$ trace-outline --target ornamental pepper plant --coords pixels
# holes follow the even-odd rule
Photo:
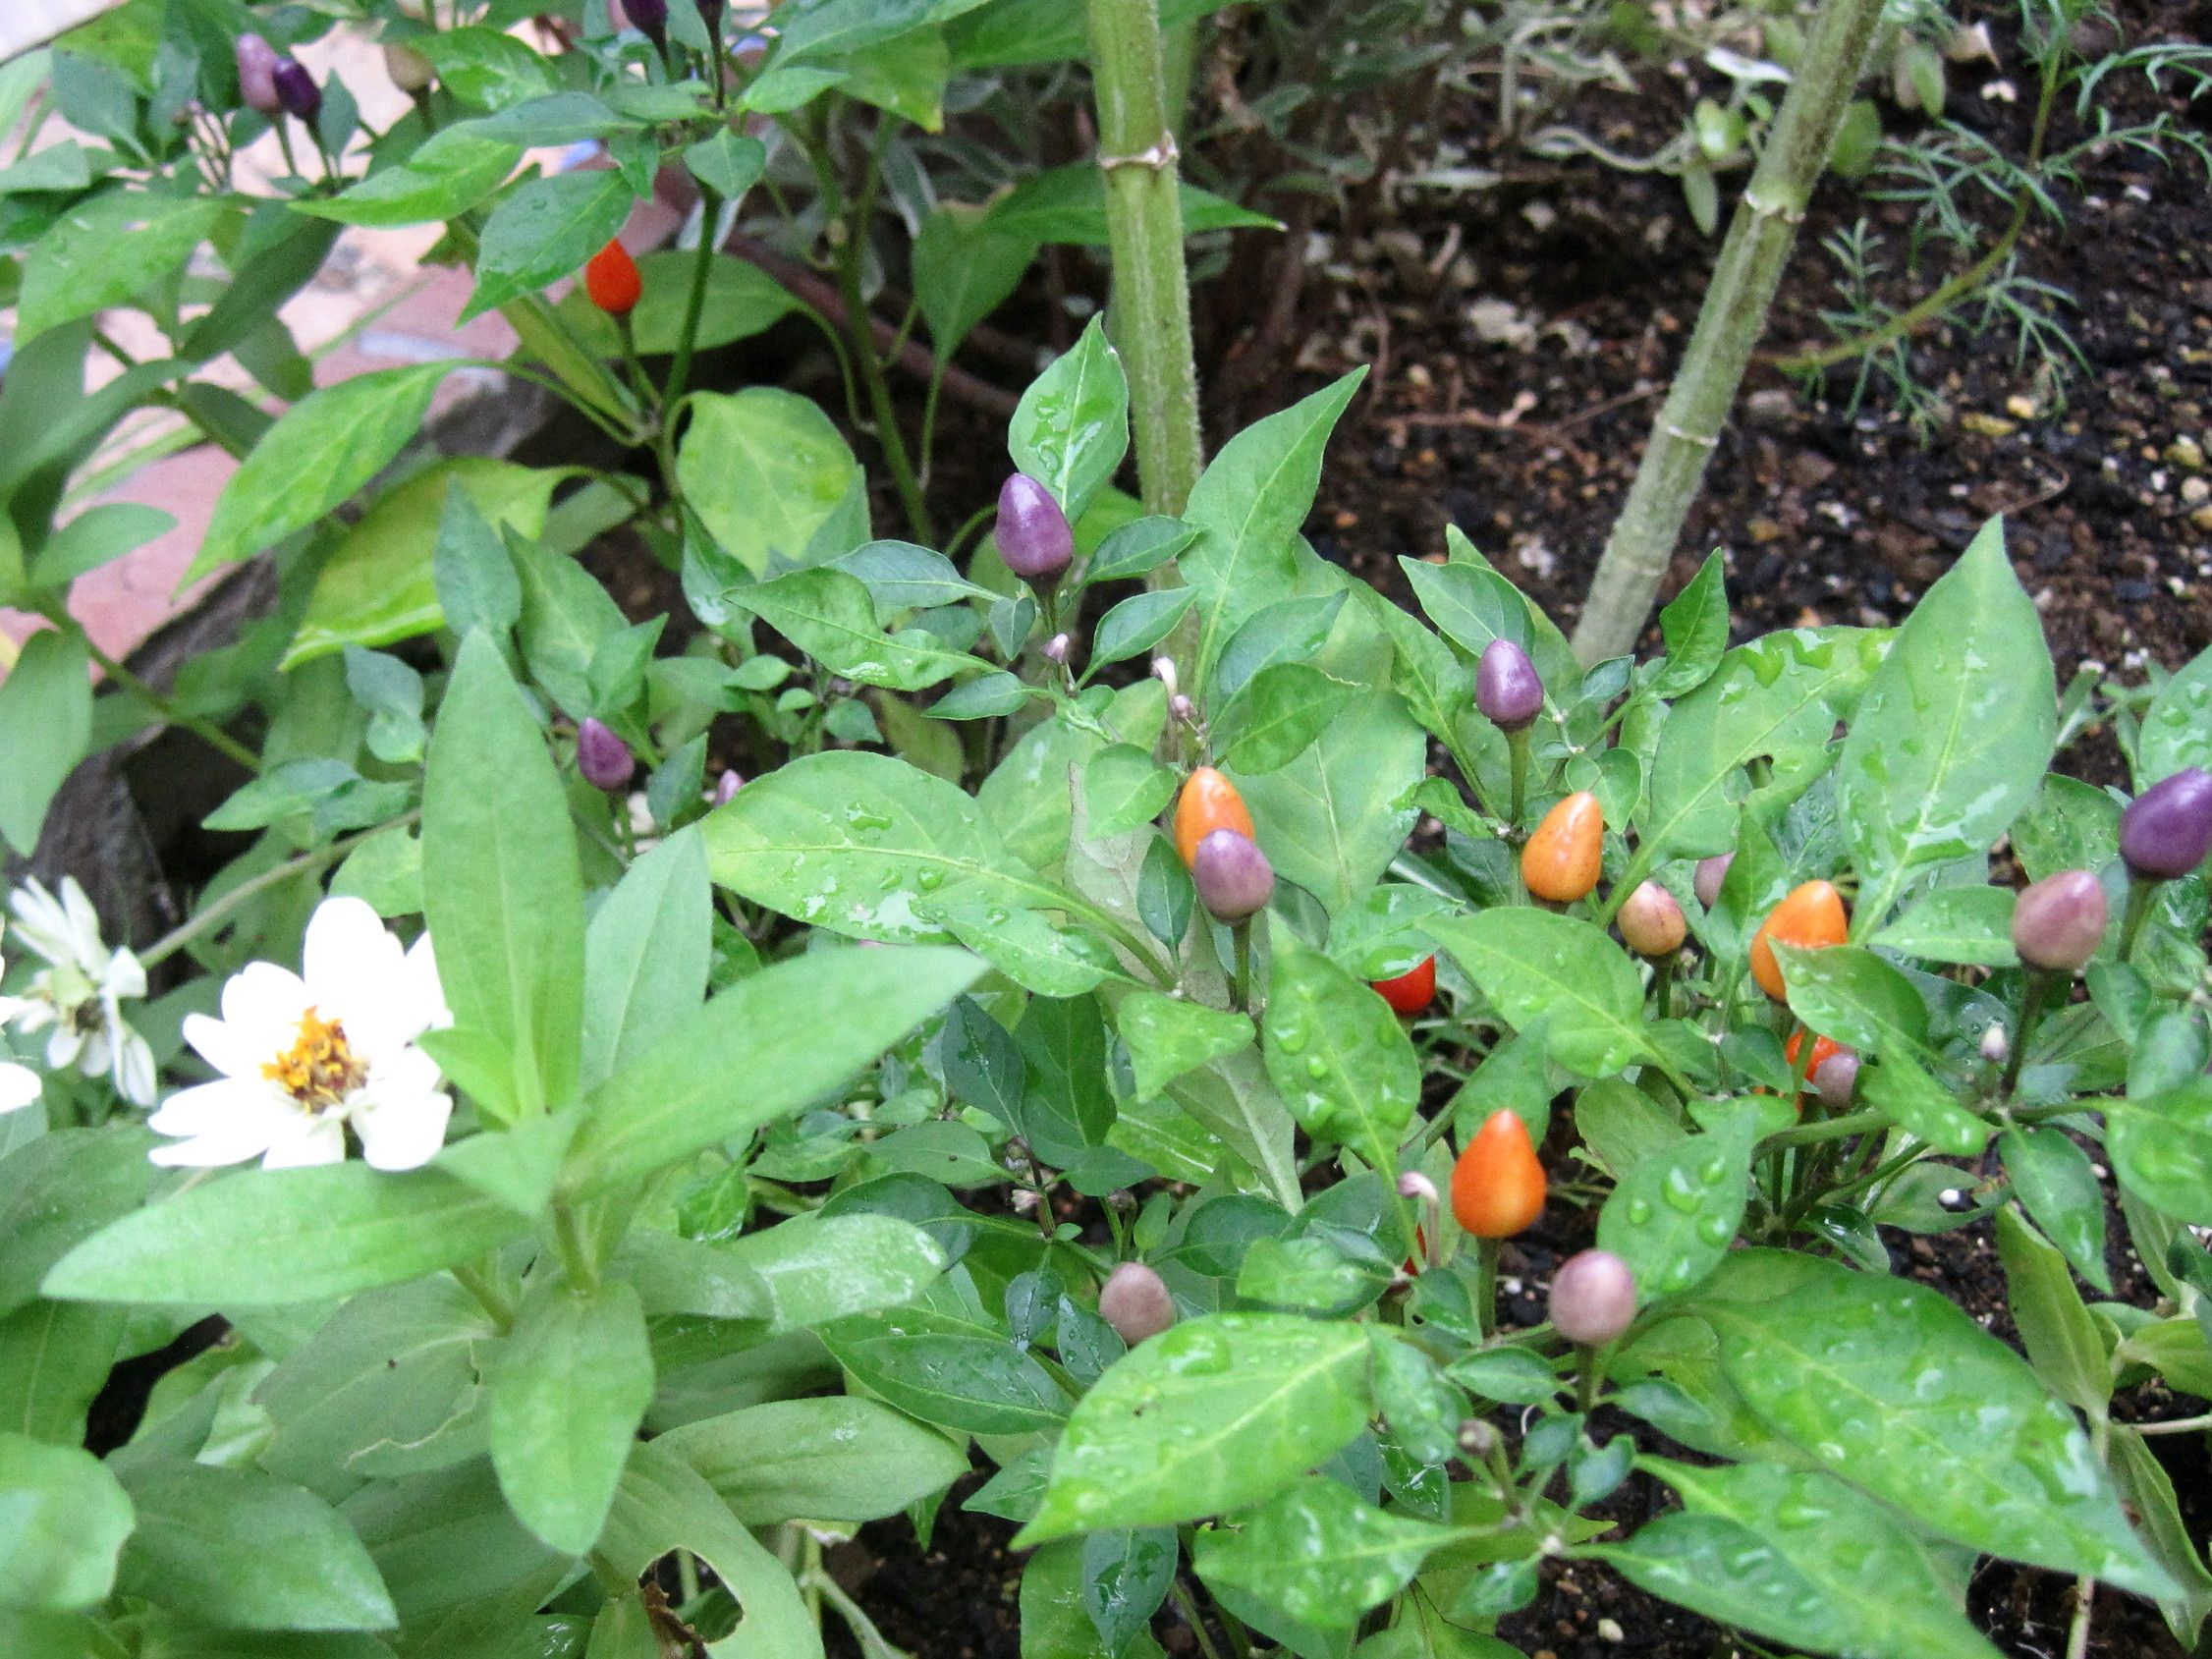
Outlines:
[[[719,5],[133,4],[30,71],[0,70],[0,109],[46,100],[96,147],[39,124],[1,199],[20,331],[0,399],[0,570],[11,605],[43,618],[0,691],[0,836],[28,855],[76,762],[161,725],[203,756],[210,867],[126,934],[76,880],[23,879],[0,945],[0,1654],[121,1659],[945,1656],[951,1632],[891,1633],[835,1546],[920,1550],[987,1524],[1007,1551],[1023,1659],[1500,1659],[1557,1648],[1568,1574],[1711,1621],[1716,1651],[1993,1659],[1969,1587],[1984,1557],[2058,1596],[2076,1656],[2126,1608],[2199,1642],[2212,1577],[2165,1455],[2212,1428],[2211,658],[2067,691],[1993,521],[1897,626],[1736,634],[1717,552],[1663,611],[1656,649],[1590,663],[1462,531],[1402,558],[1403,607],[1301,536],[1355,374],[1264,415],[1200,464],[1194,407],[1173,425],[1181,239],[1257,217],[1176,179],[1155,7],[789,0],[769,20]],[[280,317],[346,226],[423,227],[521,341],[493,369],[545,391],[592,440],[573,466],[433,454],[417,443],[445,359],[315,387]],[[99,652],[67,609],[76,579],[164,528],[144,508],[80,504],[128,414],[150,410],[239,454],[193,573],[262,561],[269,610],[160,686]],[[923,489],[954,351],[1054,248],[1107,240],[1114,295],[1002,410],[1005,458]],[[299,57],[342,10],[393,49],[403,113],[371,132],[344,79]],[[1992,1247],[2011,1314],[1994,1329],[1901,1265],[1945,1233]],[[1039,171],[1024,126],[1077,65],[1100,86],[1099,157]],[[710,355],[776,330],[826,340],[836,412]],[[632,256],[616,236],[658,178],[691,199],[681,246]],[[619,528],[660,579],[619,601],[577,555]],[[939,135],[948,114],[990,108],[1019,165]],[[162,344],[134,359],[99,315],[128,305]],[[904,328],[872,311],[889,272],[912,302]],[[234,164],[256,142],[283,167],[265,188]],[[919,352],[922,409],[890,394]],[[532,170],[578,142],[598,165]]]

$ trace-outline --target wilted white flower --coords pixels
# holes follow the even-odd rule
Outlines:
[[[342,1161],[350,1130],[371,1167],[408,1170],[426,1163],[442,1145],[452,1105],[436,1065],[417,1043],[424,1031],[450,1024],[427,933],[405,949],[366,903],[357,898],[330,898],[319,904],[305,930],[302,974],[263,961],[250,964],[225,984],[219,1020],[196,1014],[185,1019],[184,1037],[222,1077],[170,1095],[149,1120],[153,1131],[185,1138],[154,1149],[151,1159],[165,1165],[214,1166],[259,1158],[265,1169]]]
[[[49,1029],[44,1060],[51,1070],[75,1067],[85,1077],[107,1076],[120,1095],[135,1105],[151,1105],[155,1091],[155,1067],[149,1046],[123,1019],[121,1002],[145,996],[146,976],[136,955],[127,948],[110,949],[101,939],[98,915],[78,881],[65,876],[58,897],[34,878],[17,889],[10,902],[20,938],[49,965],[34,975],[28,997],[0,997],[0,1022],[28,1034]]]

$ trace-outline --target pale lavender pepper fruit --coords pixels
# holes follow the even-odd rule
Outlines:
[[[1036,587],[1049,588],[1071,565],[1074,555],[1073,529],[1058,503],[1044,486],[1019,471],[1009,476],[1000,492],[995,535],[1002,559],[1011,572]]]
[[[743,785],[743,777],[734,769],[725,769],[719,777],[712,798],[712,805],[719,808],[735,799]]]
[[[249,108],[265,116],[278,114],[282,108],[275,81],[275,72],[283,60],[267,39],[256,33],[247,33],[238,37],[235,46],[236,69],[243,101]]]
[[[1199,841],[1192,856],[1191,876],[1199,899],[1216,918],[1229,923],[1243,922],[1267,906],[1276,882],[1272,866],[1253,841],[1235,829],[1213,829]]]
[[[2176,773],[2144,792],[2121,814],[2120,851],[2131,873],[2141,880],[2175,879],[2193,872],[2212,851],[2212,774],[2193,766]]]
[[[1598,1347],[1618,1339],[1634,1320],[1638,1294],[1632,1271],[1619,1255],[1600,1249],[1588,1249],[1569,1258],[1556,1270],[1549,1295],[1549,1313],[1554,1328],[1570,1341],[1584,1347]]]
[[[2078,972],[2092,959],[2103,938],[2109,917],[2108,903],[2100,882],[2093,873],[2079,869],[2059,872],[2029,885],[2018,895],[2011,933],[2020,959],[2030,967],[2067,973]]]
[[[595,718],[586,717],[578,725],[576,754],[580,772],[586,782],[603,791],[613,793],[625,789],[635,776],[636,762],[630,747],[616,733]]]
[[[1135,1262],[1124,1262],[1115,1268],[1100,1291],[1098,1313],[1132,1348],[1171,1327],[1178,1320],[1173,1299],[1164,1282],[1150,1266]]]
[[[1526,652],[1519,645],[1503,638],[1490,641],[1478,659],[1475,699],[1478,711],[1508,733],[1527,727],[1541,710],[1544,696],[1541,679]]]

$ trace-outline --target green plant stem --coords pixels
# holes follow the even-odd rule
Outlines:
[[[511,1329],[516,1313],[515,1303],[499,1289],[493,1274],[470,1263],[459,1263],[448,1269],[451,1275],[491,1319],[502,1334]]]
[[[2010,1100],[2015,1092],[2032,1032],[2059,981],[2059,975],[2048,969],[2029,968],[2024,976],[2018,1017],[1999,1091],[2000,1100]]]
[[[2124,912],[2121,932],[2117,948],[2117,959],[2124,963],[2130,959],[2138,935],[2147,917],[2157,883],[2139,876],[2130,875],[2128,898]]]
[[[2164,1435],[2212,1430],[2212,1413],[2193,1417],[2151,1423],[2139,1423],[2132,1425],[2137,1433],[2148,1436]]]
[[[1232,929],[1234,964],[1233,991],[1236,1007],[1247,1013],[1250,1011],[1250,962],[1251,958],[1250,935],[1251,924],[1248,918],[1235,924]]]
[[[1496,1332],[1497,1326],[1496,1302],[1498,1262],[1501,1250],[1501,1241],[1489,1238],[1477,1238],[1475,1242],[1477,1272],[1474,1300],[1480,1336],[1487,1338]]]
[[[1525,792],[1530,747],[1530,727],[1524,726],[1507,733],[1510,763],[1511,786],[1508,824],[1509,834],[1518,834],[1525,804]]]
[[[1596,1346],[1577,1344],[1576,1350],[1577,1364],[1577,1410],[1587,1415],[1594,1408],[1603,1386],[1613,1348],[1611,1344]]]
[[[686,392],[717,246],[722,199],[714,190],[701,184],[699,201],[701,216],[699,242],[694,256],[684,323],[662,397],[665,420],[673,421],[677,406]]]
[[[1675,975],[1680,954],[1679,949],[1659,959],[1654,967],[1653,999],[1657,1018],[1662,1022],[1671,1018]]]
[[[1179,1576],[1173,1580],[1172,1591],[1176,1604],[1188,1627],[1192,1632],[1204,1659],[1220,1659],[1219,1651],[1207,1630],[1203,1619],[1183,1578]]]
[[[1181,515],[1202,468],[1178,164],[1165,83],[1163,44],[1156,0],[1088,0],[1087,17],[1113,274],[1111,316],[1114,337],[1128,372],[1142,500],[1149,513]]]
[[[1807,203],[1821,174],[1883,10],[1882,0],[1823,0],[1806,47],[1720,252],[1691,341],[1648,440],[1627,503],[1613,527],[1572,644],[1585,666],[1631,650],[1642,629],[1771,306]]]
[[[138,956],[142,966],[149,969],[215,926],[255,896],[294,877],[335,863],[359,845],[379,835],[406,828],[420,818],[418,807],[388,822],[334,841],[326,847],[306,852],[256,875],[229,890]]]
[[[119,661],[109,655],[86,636],[87,653],[106,678],[146,703],[165,724],[191,731],[209,746],[249,772],[258,774],[262,769],[262,760],[257,754],[210,721],[179,711],[170,700]],[[53,616],[58,626],[67,626],[66,618]]]

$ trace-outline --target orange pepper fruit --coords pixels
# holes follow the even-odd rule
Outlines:
[[[641,276],[634,258],[618,239],[610,242],[585,263],[583,281],[587,296],[598,308],[612,316],[626,316],[638,304],[642,291]]]
[[[1842,944],[1849,938],[1848,916],[1838,890],[1826,880],[1815,880],[1799,885],[1774,907],[1755,933],[1749,951],[1749,965],[1756,982],[1767,995],[1780,1002],[1787,999],[1787,988],[1772,947],[1775,941],[1800,948],[1819,948]]]
[[[1807,1078],[1828,1059],[1840,1051],[1843,1045],[1833,1038],[1826,1036],[1815,1036],[1811,1060],[1804,1069]],[[1802,1027],[1793,1034],[1786,1046],[1786,1059],[1792,1069],[1796,1070],[1806,1032]]]
[[[1436,960],[1433,954],[1403,974],[1370,982],[1371,986],[1398,1015],[1406,1017],[1417,1016],[1429,1007],[1434,998],[1436,982]]]
[[[1593,793],[1580,791],[1567,796],[1551,808],[1524,846],[1521,858],[1522,877],[1531,895],[1562,905],[1585,897],[1597,884],[1601,869],[1604,822],[1601,807]]]
[[[1547,1191],[1546,1177],[1522,1119],[1509,1108],[1494,1112],[1466,1144],[1454,1168],[1450,1189],[1453,1213],[1465,1232],[1482,1239],[1501,1239],[1521,1232],[1533,1223],[1542,1211]]]
[[[1201,766],[1192,771],[1180,793],[1172,820],[1175,845],[1187,867],[1192,864],[1198,843],[1211,831],[1227,827],[1256,842],[1257,837],[1250,814],[1235,785],[1224,774],[1209,766]]]

